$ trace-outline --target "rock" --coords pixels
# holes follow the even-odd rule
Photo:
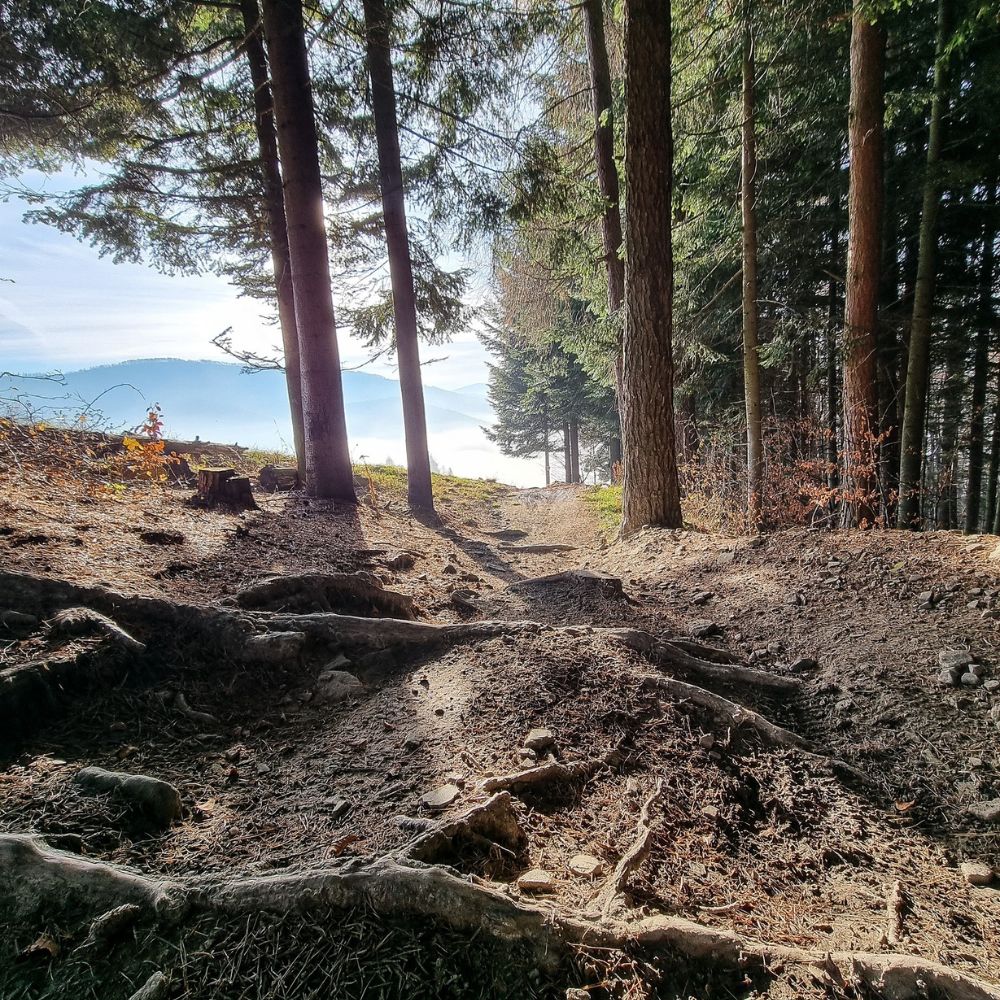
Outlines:
[[[554,735],[550,730],[542,728],[530,730],[523,742],[523,747],[538,753],[547,751],[551,749],[555,746],[555,739]]]
[[[317,679],[317,686],[314,700],[321,704],[335,704],[351,698],[361,697],[365,691],[365,686],[354,674],[338,669],[327,668],[322,671]]]
[[[454,564],[448,562],[442,569],[442,574],[454,575],[458,574],[459,570]]]
[[[271,767],[263,762],[258,762],[255,766],[256,773],[259,775],[263,775],[271,773]]]
[[[516,883],[518,888],[527,892],[549,892],[554,890],[555,883],[551,874],[543,869],[531,869],[520,876]]]
[[[945,669],[940,671],[937,677],[938,684],[943,687],[953,687],[958,683],[959,675],[956,670],[949,669]]]
[[[521,747],[518,753],[518,759],[521,764],[527,767],[532,767],[536,765],[538,761],[538,755],[532,750],[526,747]]]
[[[965,672],[964,669],[974,662],[974,658],[968,651],[960,650],[941,650],[938,655],[938,660],[939,666],[943,669],[949,669],[953,670],[961,668],[961,672]]]
[[[793,661],[789,666],[790,672],[800,672],[815,669],[819,666],[817,662],[814,658],[809,657],[801,657]]]
[[[589,854],[581,853],[571,858],[568,864],[569,870],[575,874],[590,878],[598,876],[603,872],[604,867],[602,862],[597,858]]]
[[[394,554],[386,560],[386,566],[395,571],[401,571],[411,569],[415,564],[415,557],[410,553],[405,551]]]
[[[162,972],[158,971],[151,975],[144,985],[129,998],[129,1000],[163,1000],[167,996],[169,985],[169,980]]]
[[[161,827],[167,827],[174,821],[180,819],[182,811],[180,794],[172,784],[149,776],[108,771],[98,767],[85,767],[75,775],[75,781],[84,788],[96,792],[111,792],[126,801],[147,819]]]
[[[968,665],[967,672],[973,674],[982,679],[986,673],[986,669],[984,665],[979,663],[972,663]]]
[[[971,805],[966,808],[966,813],[974,818],[987,823],[995,823],[1000,822],[1000,798],[989,800],[985,800]]]
[[[589,990],[581,988],[575,988],[571,987],[566,989],[565,1000],[591,1000],[591,994]]]
[[[692,623],[689,630],[692,637],[701,639],[721,635],[723,630],[719,624],[713,621],[707,620],[703,620]]]
[[[306,640],[305,633],[290,631],[288,632],[274,632],[251,637],[243,645],[243,659],[251,662],[266,663],[286,663],[297,659]]]
[[[712,749],[715,743],[715,739],[714,735],[709,733],[701,736],[699,740],[699,744],[703,749],[710,750]]]
[[[983,685],[983,689],[989,693],[994,693],[1000,690],[1000,680],[994,679],[984,681]]]
[[[994,875],[994,870],[989,866],[980,862],[963,862],[960,866],[961,873],[969,884],[975,886],[984,886],[988,885],[993,881]]]
[[[960,682],[962,686],[972,688],[979,687],[982,682],[979,676],[970,672],[968,672],[961,675]]]
[[[933,607],[934,599],[934,591],[929,590],[918,593],[917,598],[921,604],[931,604]]]
[[[692,604],[697,605],[703,605],[710,601],[714,595],[712,592],[707,591],[703,591],[694,595],[692,599]]]
[[[445,809],[455,801],[461,793],[458,786],[452,783],[447,783],[423,795],[420,801],[425,808],[434,811]]]

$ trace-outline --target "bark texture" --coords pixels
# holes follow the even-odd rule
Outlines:
[[[401,393],[407,463],[408,498],[411,506],[432,510],[433,504],[425,409],[420,364],[416,305],[406,217],[398,132],[397,110],[390,45],[390,18],[383,0],[364,0],[367,53],[379,164],[379,174],[393,303],[396,350]]]
[[[625,142],[626,218],[625,315],[623,346],[622,433],[624,468],[622,534],[631,534],[647,524],[674,527],[682,526],[673,408],[672,309],[673,291],[672,222],[671,33],[670,5],[664,0],[626,0],[624,11],[626,118]]]
[[[299,476],[305,480],[305,455],[299,346],[283,190],[279,161],[273,103],[259,9],[257,0],[241,0],[241,11],[246,34],[244,49],[254,93],[255,125],[262,177],[264,200],[275,285],[279,326],[281,331],[285,374],[293,435],[293,442]]]
[[[873,524],[876,514],[877,367],[876,362],[883,194],[884,96],[884,66],[886,38],[883,28],[868,21],[860,0],[856,0],[852,19],[849,136],[850,173],[849,186],[849,224],[843,360],[845,487],[844,520],[847,525]]]
[[[300,351],[307,490],[316,496],[356,503],[349,451],[332,294],[317,135],[302,13],[301,0],[263,0],[263,19],[272,79],[272,90],[285,195],[285,208]]]
[[[758,252],[755,179],[757,170],[754,85],[755,70],[750,5],[745,3],[742,69],[742,133],[741,188],[743,276],[742,286],[744,386],[747,427],[747,455],[748,477],[747,520],[751,532],[761,527],[764,478],[760,369],[758,349],[759,339],[759,311],[757,297]]]
[[[946,47],[949,36],[950,11],[949,0],[938,0],[936,52],[919,243],[908,358],[900,459],[900,497],[898,521],[900,527],[918,527],[920,519],[920,501],[930,349],[931,323],[936,277],[936,250],[937,222],[940,206],[939,162],[941,157],[944,112],[946,100]]]

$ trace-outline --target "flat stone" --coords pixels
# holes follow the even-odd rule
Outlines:
[[[961,873],[969,884],[975,886],[984,886],[988,885],[993,881],[994,875],[994,870],[989,866],[980,862],[963,862],[960,866]]]
[[[355,697],[360,697],[365,691],[364,685],[354,674],[338,669],[324,669],[317,679],[317,687],[314,700],[321,704],[334,704]]]
[[[960,679],[961,686],[973,688],[979,687],[982,683],[981,678],[977,675],[968,671],[962,675]]]
[[[537,753],[546,751],[555,746],[555,736],[550,730],[542,728],[530,730],[523,742],[523,747],[531,750]]]
[[[697,638],[706,638],[721,635],[723,630],[719,624],[713,621],[705,620],[701,620],[691,624],[689,631],[692,637]]]
[[[712,749],[715,743],[715,738],[713,734],[709,733],[701,736],[699,740],[699,744],[703,749],[710,750]]]
[[[696,605],[703,605],[710,601],[714,595],[712,592],[707,591],[703,591],[694,595],[691,602]]]
[[[958,675],[956,671],[949,669],[942,669],[937,676],[937,682],[942,687],[954,687],[958,682]]]
[[[989,800],[985,800],[971,805],[966,808],[966,812],[971,816],[982,821],[990,823],[1000,822],[1000,798],[997,798]]]
[[[965,668],[974,662],[974,658],[968,651],[960,650],[941,650],[938,655],[938,660],[939,666],[943,669],[948,669]]]
[[[461,791],[458,786],[452,783],[447,783],[423,795],[420,801],[425,808],[435,811],[445,809],[457,799]]]
[[[933,591],[928,590],[918,593],[918,600],[923,604],[929,603],[933,605],[934,595]]]
[[[589,854],[581,853],[571,858],[568,864],[569,870],[575,874],[586,877],[595,877],[601,874],[604,867],[602,862],[597,858]]]
[[[994,693],[1000,689],[1000,680],[996,679],[985,680],[983,684],[983,689],[990,693]]]
[[[808,670],[816,669],[818,665],[816,659],[809,657],[801,657],[793,661],[789,666],[789,670],[793,672],[800,672]]]
[[[542,869],[531,869],[520,876],[517,880],[517,887],[523,891],[530,892],[549,892],[554,890],[555,884],[553,877],[549,872]]]

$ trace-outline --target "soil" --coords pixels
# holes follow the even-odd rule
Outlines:
[[[198,605],[231,606],[238,591],[271,575],[362,571],[415,600],[424,621],[526,620],[541,627],[436,652],[339,661],[366,684],[363,693],[342,703],[319,704],[316,680],[330,656],[269,668],[191,656],[166,643],[120,684],[91,691],[9,750],[0,770],[0,832],[33,832],[88,856],[163,875],[294,873],[339,857],[373,858],[402,850],[430,820],[459,816],[486,797],[479,785],[487,776],[521,771],[523,739],[532,728],[550,729],[562,763],[607,761],[583,779],[516,792],[515,805],[527,842],[521,851],[460,849],[445,861],[456,870],[562,912],[599,918],[607,877],[635,840],[641,807],[653,793],[651,851],[628,882],[627,907],[640,915],[670,913],[771,943],[831,951],[899,952],[928,958],[1000,985],[1000,888],[968,885],[958,865],[970,859],[1000,868],[1000,825],[981,824],[965,811],[970,804],[1000,797],[1000,693],[937,684],[939,650],[968,649],[993,677],[1000,677],[996,653],[1000,567],[993,538],[945,533],[789,531],[749,540],[650,528],[625,541],[608,539],[580,486],[519,490],[492,484],[450,485],[438,499],[440,519],[413,516],[398,495],[370,490],[355,509],[294,495],[256,493],[259,511],[234,512],[193,507],[189,489],[136,483],[113,495],[9,471],[0,477],[0,564],[6,569]],[[375,966],[361,978],[377,996],[564,996],[567,987],[584,987],[595,996],[825,996],[832,986],[775,972],[768,982],[708,975],[674,956],[588,953],[553,979],[529,967],[512,985],[509,958],[491,953],[482,984],[458,959],[462,945],[445,936],[419,945],[438,971],[379,982]],[[824,757],[765,747],[748,727],[724,727],[707,712],[636,683],[650,665],[592,629],[624,625],[664,635],[688,635],[711,623],[715,644],[770,672],[787,673],[804,656],[803,690],[791,699],[744,688],[726,692],[868,775],[866,783],[845,781]],[[264,987],[238,962],[229,980],[182,974],[188,939],[155,946],[137,932],[130,955],[173,973],[168,996],[361,996],[361,986]],[[79,967],[54,957],[40,974],[13,959],[44,931],[70,951],[81,929],[41,917],[35,925],[10,928],[0,947],[0,996],[78,996]],[[86,793],[72,779],[87,764],[170,780],[182,793],[184,819],[164,831],[146,829],[113,798]],[[0,666],[78,655],[97,640],[32,630],[0,637]],[[571,580],[534,584],[538,577],[580,567],[611,574],[624,582],[624,597]],[[336,948],[359,954],[380,925],[388,941],[396,926],[359,913],[367,932],[334,933]],[[109,979],[125,966],[98,974],[95,996],[129,996],[142,982]],[[553,890],[540,897],[517,887],[518,876],[538,867],[553,875]],[[432,815],[421,797],[448,782],[460,789],[451,806]],[[904,901],[900,938],[890,949],[888,908],[897,882]],[[569,860],[582,852],[601,862],[595,876],[573,874]],[[277,931],[273,962],[304,960]],[[224,927],[198,930],[206,943],[236,933]],[[269,932],[256,924],[240,940],[249,948]],[[177,711],[175,692],[211,722]],[[533,553],[518,546],[555,544],[570,550]]]

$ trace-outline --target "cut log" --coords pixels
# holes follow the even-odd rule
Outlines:
[[[255,509],[257,505],[253,497],[249,477],[237,476],[235,469],[206,467],[198,470],[198,491],[195,498],[198,502],[210,506],[221,504],[236,507]]]
[[[294,466],[278,466],[270,464],[263,467],[259,474],[259,481],[262,488],[270,492],[281,491],[291,491],[300,489],[301,485],[298,469]]]

